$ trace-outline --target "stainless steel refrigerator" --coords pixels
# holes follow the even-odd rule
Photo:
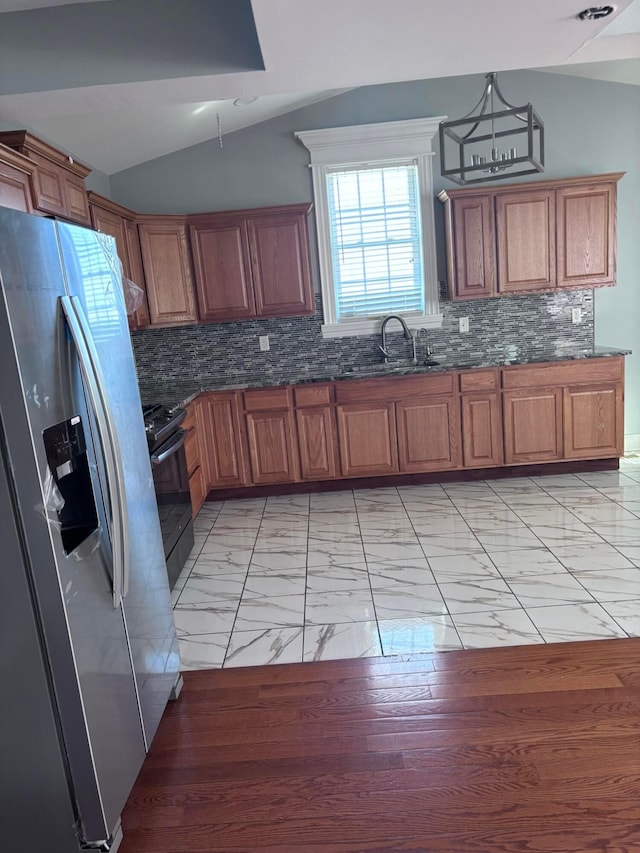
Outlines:
[[[84,849],[117,850],[121,836],[119,818],[179,674],[179,658],[152,477],[114,241],[91,230],[0,208],[0,663],[0,847],[12,853],[73,853]]]

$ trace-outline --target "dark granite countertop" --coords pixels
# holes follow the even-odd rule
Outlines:
[[[318,366],[296,376],[284,378],[263,373],[254,375],[245,372],[235,380],[213,381],[207,378],[196,378],[170,382],[146,381],[144,377],[140,377],[140,390],[143,403],[159,402],[171,407],[187,404],[201,392],[278,386],[369,378],[380,376],[398,376],[481,368],[619,356],[631,354],[631,350],[598,346],[583,348],[564,347],[559,345],[553,349],[526,351],[515,345],[506,345],[498,352],[485,354],[472,360],[457,359],[455,353],[433,357],[438,360],[430,365],[415,365],[400,361],[386,366],[380,364],[332,366]]]

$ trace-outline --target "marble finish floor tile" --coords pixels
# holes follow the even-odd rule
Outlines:
[[[233,631],[224,661],[224,668],[272,664],[301,662],[303,646],[303,627],[291,627],[244,631]]]
[[[363,622],[375,619],[374,603],[370,589],[356,588],[357,589],[319,592],[308,592],[306,596],[305,615],[305,624],[309,625],[332,624],[347,622]]]
[[[174,609],[174,617],[178,638],[195,635],[206,634],[218,634],[231,631],[236,617],[236,608],[231,609],[206,603],[186,606],[177,605]]]
[[[467,533],[459,533],[455,535],[438,535],[420,536],[419,540],[422,550],[427,558],[462,554],[483,553],[483,548],[475,534],[470,531]]]
[[[611,569],[607,571],[592,571],[574,572],[573,576],[588,590],[597,601],[604,604],[611,601],[630,600],[640,599],[640,568],[630,568],[628,569]]]
[[[497,552],[503,550],[512,550],[520,548],[527,549],[535,548],[541,546],[541,540],[527,527],[523,526],[522,528],[508,528],[500,530],[490,531],[483,531],[476,534],[478,539],[482,546],[488,553]]]
[[[462,648],[462,644],[451,617],[447,615],[432,615],[423,617],[396,619],[379,619],[378,622],[383,654],[387,656],[407,654],[413,654]]]
[[[400,588],[415,585],[421,585],[435,583],[435,578],[425,557],[395,560],[386,560],[382,562],[369,561],[366,565],[368,570],[368,578],[373,590],[394,587]]]
[[[404,587],[392,587],[377,588],[373,590],[373,602],[377,619],[400,619],[419,617],[423,615],[446,615],[447,609],[437,584],[425,584],[423,585],[412,585],[408,588]]]
[[[509,580],[509,586],[518,599],[521,605],[526,609],[551,605],[558,605],[583,602],[590,602],[595,600],[576,577],[566,571],[562,574],[554,574],[544,575],[540,578],[533,577],[513,579]]]
[[[283,569],[279,571],[271,571],[265,574],[251,572],[247,575],[242,594],[242,601],[292,595],[304,595],[306,582],[306,571],[304,567],[291,569]]]
[[[214,668],[222,668],[223,663],[229,641],[229,633],[220,633],[216,634],[207,634],[190,637],[180,637],[178,641],[182,670],[196,670]]]
[[[633,600],[624,600],[609,602],[604,602],[602,606],[606,611],[627,634],[635,637],[640,636],[640,598]]]
[[[307,625],[304,630],[304,646],[303,661],[312,661],[382,656],[382,652],[377,623],[372,621],[335,624]]]
[[[463,581],[470,578],[501,578],[500,573],[493,560],[486,554],[480,553],[441,557],[429,557],[429,564],[438,583]]]
[[[185,668],[220,667],[381,654],[420,655],[436,649],[547,642],[640,633],[640,458],[637,465],[623,461],[620,471],[371,489],[236,500],[206,504],[195,523],[195,544],[171,595]]]
[[[576,641],[614,637],[624,637],[625,633],[599,603],[588,603],[534,608],[528,609],[528,615],[546,642],[555,642]]]
[[[246,573],[214,576],[210,575],[199,575],[194,570],[182,590],[178,603],[181,606],[197,603],[213,603],[220,607],[229,605],[228,609],[236,609],[244,588]]]
[[[563,571],[563,564],[551,551],[545,548],[521,549],[492,552],[491,557],[492,561],[496,566],[501,576],[507,581],[521,577],[557,574]]]
[[[595,571],[603,571],[611,569],[620,569],[633,567],[633,563],[613,546],[603,542],[596,545],[589,545],[576,543],[556,545],[551,547],[551,551],[564,566],[571,572]]]
[[[523,608],[510,610],[488,611],[465,614],[455,614],[452,620],[465,648],[488,648],[500,646],[513,646],[544,643],[543,639]]]
[[[439,587],[448,609],[451,614],[479,612],[485,610],[514,609],[520,609],[520,604],[505,581],[500,578],[478,578],[452,583],[439,582]]]
[[[311,567],[307,569],[306,580],[307,591],[311,593],[319,592],[348,591],[358,589],[363,589],[368,591],[370,587],[369,576],[366,563],[362,562],[343,566],[329,566]]]
[[[239,606],[233,627],[235,631],[247,631],[258,629],[285,627],[300,627],[304,625],[304,618],[305,596],[301,594],[270,597],[263,597],[256,599],[242,599]]]

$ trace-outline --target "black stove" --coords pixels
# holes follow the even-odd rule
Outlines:
[[[150,450],[156,449],[174,433],[186,417],[186,410],[180,407],[170,408],[158,403],[143,406],[143,416],[148,445]]]
[[[178,407],[171,409],[161,404],[155,403],[143,407],[143,417],[149,450],[167,569],[172,589],[193,546],[194,541],[188,472],[184,447],[187,432],[179,427],[186,417],[186,410]]]

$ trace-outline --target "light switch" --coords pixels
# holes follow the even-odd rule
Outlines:
[[[263,336],[259,336],[259,347],[260,351],[270,351],[270,345],[269,338],[268,334]]]
[[[469,333],[469,317],[463,317],[459,319],[459,333]]]
[[[572,310],[572,324],[580,324],[582,321],[582,313],[580,307],[573,307]]]

